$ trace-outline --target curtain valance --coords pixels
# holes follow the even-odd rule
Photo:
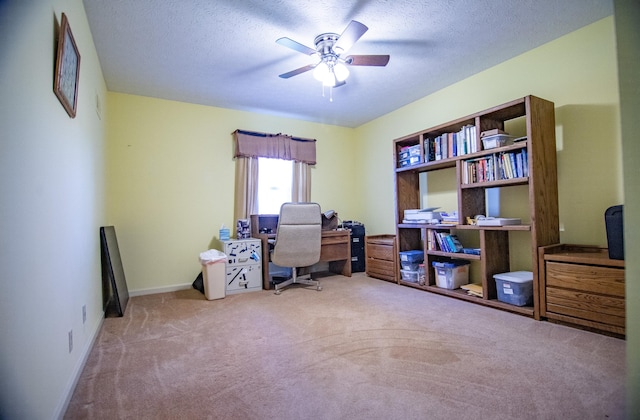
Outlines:
[[[271,134],[254,132],[242,130],[237,130],[232,133],[234,138],[235,148],[234,157],[258,157],[275,158],[306,163],[312,165],[316,165],[316,140],[294,137],[283,134]]]

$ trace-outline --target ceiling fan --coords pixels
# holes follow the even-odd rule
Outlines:
[[[358,21],[352,20],[341,34],[331,33],[324,33],[317,36],[314,41],[315,49],[304,45],[286,37],[279,38],[276,42],[281,45],[310,56],[317,56],[319,61],[279,75],[279,77],[286,79],[299,74],[312,70],[315,78],[323,83],[323,87],[338,87],[344,85],[349,73],[347,66],[386,66],[389,60],[389,55],[355,55],[343,56],[362,36],[369,28]]]

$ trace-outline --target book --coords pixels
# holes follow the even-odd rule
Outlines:
[[[450,234],[448,237],[451,242],[453,251],[451,252],[457,252],[455,253],[461,252],[464,248],[456,234]]]
[[[434,232],[434,236],[436,240],[437,245],[437,249],[441,250],[446,252],[446,245],[443,244],[441,232],[436,232],[438,231]]]

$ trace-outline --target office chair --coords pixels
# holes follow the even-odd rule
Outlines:
[[[321,250],[321,230],[322,224],[320,206],[316,203],[285,203],[281,206],[274,247],[271,254],[271,259],[273,263],[279,266],[292,268],[292,278],[275,285],[275,294],[280,294],[282,289],[294,283],[316,286],[318,291],[323,290],[318,281],[312,280],[310,274],[305,275],[303,279],[297,276],[297,269],[301,267],[307,267],[319,262]]]

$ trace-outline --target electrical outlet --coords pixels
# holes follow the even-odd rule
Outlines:
[[[73,349],[73,332],[71,329],[68,333],[68,337],[69,353],[71,353]]]
[[[86,305],[83,305],[82,308],[82,320],[83,324],[86,323],[87,314],[86,313]]]

